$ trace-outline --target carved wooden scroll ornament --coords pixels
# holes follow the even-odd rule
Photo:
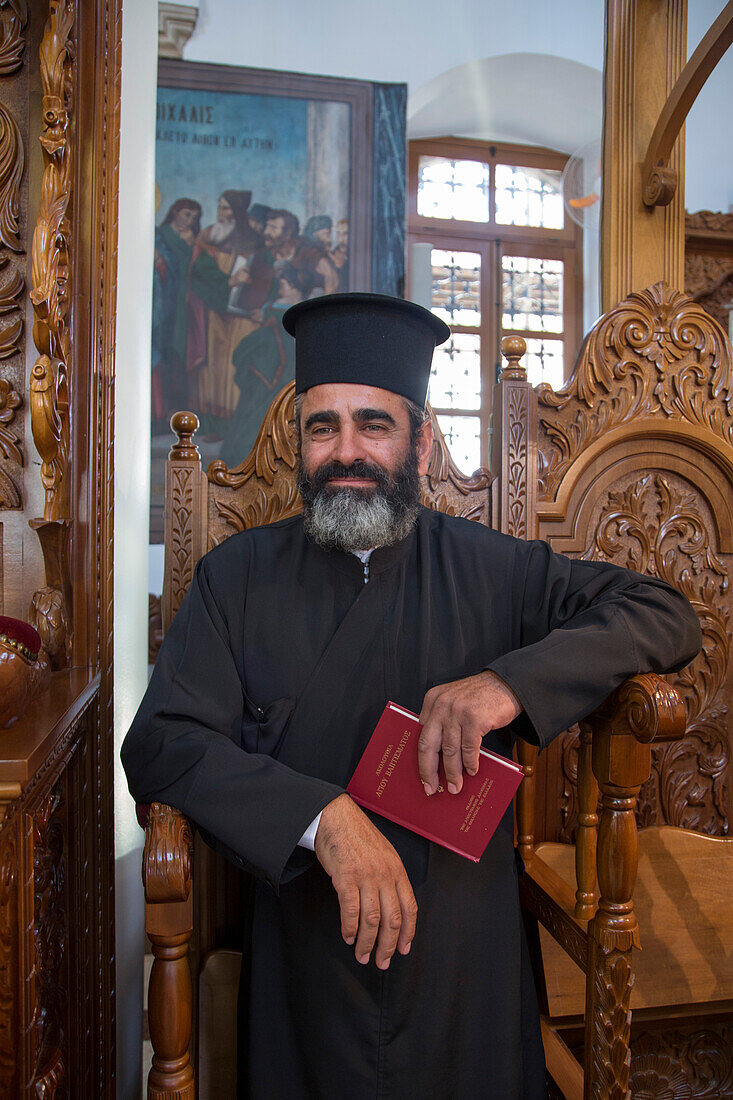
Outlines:
[[[615,308],[603,316],[587,336],[573,374],[565,387],[556,394],[546,383],[537,388],[541,408],[539,462],[540,500],[553,500],[560,481],[582,451],[610,431],[642,416],[683,420],[708,431],[733,446],[733,378],[726,337],[719,325],[692,299],[660,282],[643,291],[631,294]]]
[[[185,901],[189,896],[191,886],[192,836],[188,820],[179,812],[161,803],[153,803],[150,808],[146,829],[145,857],[142,870],[146,901],[150,903],[169,901]]]
[[[652,777],[640,793],[639,816],[642,824],[665,823],[717,835],[728,833],[725,793],[730,757],[726,724],[728,710],[723,696],[730,660],[732,637],[726,600],[729,584],[726,568],[715,550],[714,538],[693,491],[660,474],[649,474],[620,491],[610,492],[584,559],[609,561],[664,580],[685,594],[697,613],[703,634],[703,647],[695,661],[671,679],[685,701],[687,716],[684,738],[670,742],[660,737],[652,752]]]
[[[23,457],[20,447],[20,439],[9,429],[15,417],[17,409],[21,406],[22,400],[20,396],[5,379],[0,379],[0,452],[8,459],[22,465]],[[8,474],[0,468],[0,507],[11,508],[18,508],[21,504],[20,494],[14,482]]]
[[[0,0],[0,76],[6,76],[12,74],[21,66],[25,43],[22,33],[27,21],[28,12],[26,0]]]
[[[31,421],[34,439],[42,461],[41,475],[46,494],[44,518],[51,520],[70,518],[68,473],[69,459],[69,374],[71,367],[71,345],[67,322],[70,298],[70,273],[72,148],[68,133],[73,105],[73,70],[75,55],[72,33],[75,16],[75,0],[52,0],[40,51],[43,94],[43,132],[40,137],[44,162],[39,212],[33,237],[31,298],[35,315],[33,334],[39,355],[31,375]]]

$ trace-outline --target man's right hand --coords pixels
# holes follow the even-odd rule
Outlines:
[[[315,854],[330,877],[339,899],[342,934],[347,945],[355,944],[356,961],[366,965],[376,942],[375,961],[379,969],[387,969],[396,948],[403,955],[408,953],[415,932],[417,907],[412,888],[403,865],[395,849],[347,794],[341,794],[323,809],[315,839]]]

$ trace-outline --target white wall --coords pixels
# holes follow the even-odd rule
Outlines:
[[[451,5],[442,0],[373,0],[366,6],[359,0],[320,0],[316,5],[297,0],[282,0],[271,12],[250,0],[200,0],[198,26],[184,52],[186,59],[409,84],[408,121],[422,108],[427,85],[465,63],[514,53],[558,56],[602,72],[604,45],[604,3],[600,0],[461,0]],[[729,50],[690,113],[687,131],[687,209],[726,209],[733,200],[733,146],[729,111],[720,108],[733,100],[733,52]],[[501,92],[479,80],[464,110],[480,117],[488,111],[498,127],[515,115],[517,100],[527,94],[520,79],[513,77],[502,85]],[[723,0],[689,0],[689,44],[691,52],[723,7]],[[565,89],[571,101],[567,123],[571,139],[559,147],[573,149],[587,142],[582,122],[587,112],[583,89],[568,82]],[[548,108],[534,93],[528,106],[529,124],[537,133],[537,116]],[[533,141],[518,127],[493,134],[495,140]],[[551,142],[554,136],[548,126],[546,136],[533,139]],[[548,83],[544,86],[553,97],[559,89]],[[578,127],[578,141],[571,145],[574,126]],[[529,67],[527,85],[537,76]]]
[[[703,88],[688,117],[686,132],[686,161],[685,206],[689,212],[705,209],[728,211],[733,201],[733,123],[729,106],[733,97],[733,49],[728,50]],[[688,0],[688,55],[692,53],[723,7],[723,0]]]
[[[153,260],[155,99],[157,75],[157,6],[149,0],[124,0],[123,15],[118,274],[115,409],[115,576],[114,580],[115,712],[115,839],[117,1038],[117,1096],[122,1100],[138,1100],[141,1095],[141,1067],[144,919],[140,871],[143,834],[137,823],[119,759],[120,743],[137,707],[147,681],[150,370],[150,318]]]
[[[199,23],[183,54],[188,59],[379,81],[407,82],[411,94],[436,76],[468,61],[505,53],[529,52],[553,54],[599,68],[603,65],[603,0],[461,0],[453,4],[440,0],[348,0],[319,0],[316,4],[295,0],[282,0],[270,10],[251,0],[199,0]]]

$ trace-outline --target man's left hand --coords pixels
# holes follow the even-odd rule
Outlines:
[[[523,709],[516,696],[502,680],[492,672],[486,671],[479,674],[432,688],[425,697],[419,719],[423,727],[418,743],[418,755],[420,776],[427,794],[434,794],[438,788],[438,764],[441,751],[449,793],[459,793],[463,784],[463,769],[470,775],[476,774],[479,764],[479,753],[483,736],[491,730],[502,728],[511,722]]]

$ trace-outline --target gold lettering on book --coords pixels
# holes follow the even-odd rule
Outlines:
[[[389,756],[394,746],[391,744],[386,747],[386,748],[381,758],[376,770],[376,774],[380,775]]]
[[[376,791],[376,797],[380,798],[384,791],[388,781],[392,774],[413,731],[408,728],[403,734],[393,753],[385,770],[384,775]],[[388,746],[387,752],[393,747]],[[381,768],[381,763],[378,773]]]
[[[493,778],[487,777],[484,781],[479,791],[471,796],[466,806],[466,814],[463,822],[460,827],[460,831],[464,833],[468,832],[473,824],[493,785],[494,781]]]

